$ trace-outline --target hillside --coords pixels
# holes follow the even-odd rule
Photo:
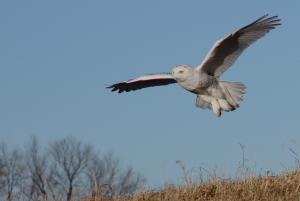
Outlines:
[[[159,191],[154,192],[152,191],[139,193],[127,198],[103,199],[97,196],[85,200],[92,201],[109,200],[114,201],[184,201],[205,201],[209,200],[214,201],[272,201],[280,200],[296,201],[300,201],[300,171],[295,171],[277,176],[259,177],[250,178],[243,180],[216,180],[197,185],[174,187],[167,187]]]

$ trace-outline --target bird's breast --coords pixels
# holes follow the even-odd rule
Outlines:
[[[193,74],[186,79],[182,80],[177,80],[178,84],[185,89],[191,92],[199,94],[200,92],[200,94],[204,93],[206,89],[212,85],[213,85],[215,78],[206,74],[202,74],[197,72],[194,72]]]
[[[183,88],[189,91],[192,91],[196,89],[197,87],[197,85],[190,80],[186,80],[182,81],[178,81],[178,84]]]

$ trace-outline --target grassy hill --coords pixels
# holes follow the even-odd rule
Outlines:
[[[138,193],[130,197],[103,199],[97,195],[84,200],[95,201],[105,200],[116,201],[197,201],[205,201],[209,200],[214,201],[277,201],[300,201],[300,172],[299,170],[275,176],[253,177],[252,178],[232,180],[216,179],[197,185],[191,185],[175,187],[166,187],[158,191],[151,191]]]

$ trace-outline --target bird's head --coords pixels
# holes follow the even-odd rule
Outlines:
[[[190,66],[183,64],[182,65],[178,65],[172,69],[171,73],[176,80],[179,81],[185,81],[190,75],[192,71],[192,68]]]

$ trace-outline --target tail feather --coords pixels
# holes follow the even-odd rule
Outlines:
[[[214,114],[218,117],[220,117],[223,110],[227,112],[232,111],[239,107],[240,102],[243,101],[246,87],[243,83],[239,82],[218,81],[218,87],[214,88],[216,93],[212,93],[208,95],[200,94],[197,95],[196,106],[205,109],[207,108],[213,110]]]
[[[223,91],[226,99],[230,105],[231,105],[235,108],[239,107],[240,102],[244,100],[244,95],[246,92],[246,87],[243,83],[239,82],[234,82],[222,81],[218,81],[219,85]]]

